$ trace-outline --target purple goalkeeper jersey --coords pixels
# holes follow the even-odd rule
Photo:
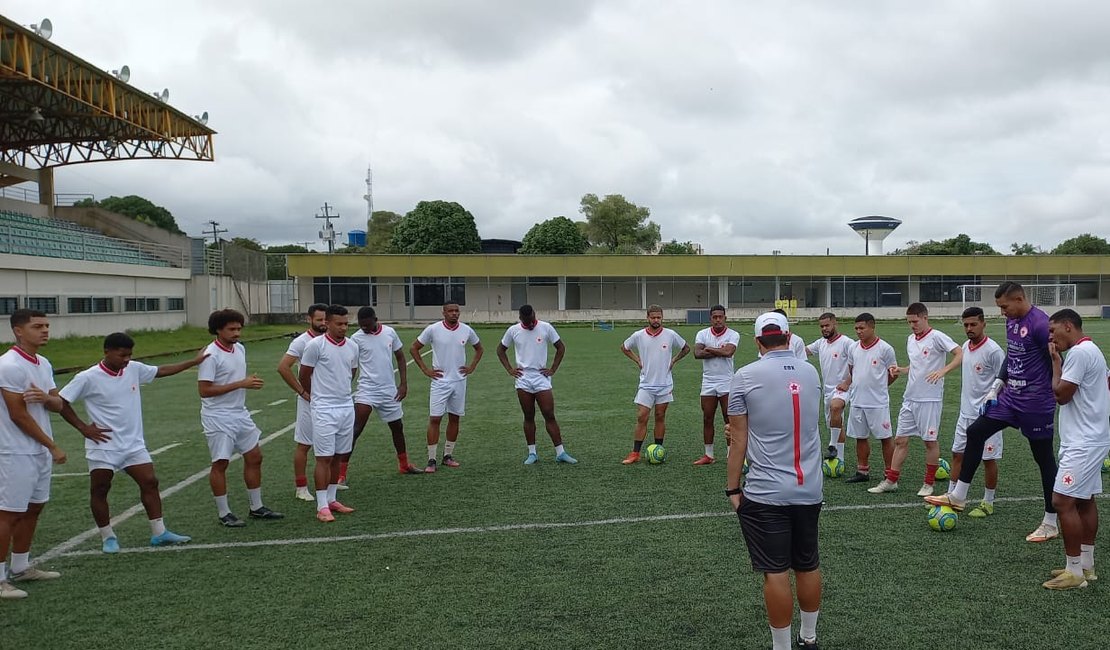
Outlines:
[[[1006,367],[1008,376],[1004,390],[999,394],[999,404],[1009,407],[1017,412],[1032,413],[1054,413],[1056,404],[1052,387],[1051,357],[1048,352],[1049,320],[1045,312],[1034,306],[1024,317],[1017,319],[1007,319],[1006,331],[1007,337]]]

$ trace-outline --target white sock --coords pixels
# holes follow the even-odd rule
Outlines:
[[[952,480],[949,480],[948,484],[947,493],[952,493],[955,486],[956,481]]]
[[[1047,525],[1058,527],[1057,518],[1057,513],[1053,513],[1045,512],[1042,522]]]
[[[841,427],[829,427],[830,436],[830,440],[829,445],[831,446],[844,443],[839,443],[839,439],[841,432]]]
[[[565,449],[563,444],[560,444],[555,447],[555,450],[556,456],[563,455],[561,454],[565,453]]]
[[[808,612],[800,610],[800,635],[803,640],[810,641],[815,640],[817,635],[816,631],[816,627],[819,614],[819,610]]]
[[[216,505],[219,517],[223,517],[231,513],[230,507],[229,507],[227,494],[213,497]]]
[[[772,640],[773,642],[772,650],[792,650],[791,626],[789,625],[783,628],[779,628],[771,627]]]
[[[993,504],[995,497],[995,489],[985,488],[983,500],[988,503]]]
[[[3,582],[7,580],[7,562],[0,562],[0,582]]]
[[[149,521],[151,528],[151,535],[154,537],[161,535],[166,532],[166,527],[165,527],[163,518],[158,518],[156,519],[150,519]]]
[[[263,503],[261,495],[261,488],[248,489],[247,491],[251,510],[257,510],[263,507]]]
[[[453,452],[456,445],[456,441],[451,441],[449,440],[444,442],[444,457],[451,456],[453,455]]]
[[[338,484],[329,484],[326,491],[327,498],[329,504],[332,502],[337,501],[337,496]]]
[[[528,453],[534,455],[537,453],[537,448],[536,444],[531,444],[527,445],[528,449]]]
[[[714,458],[714,444],[705,444],[704,447],[705,451],[705,455],[711,458]]]
[[[1074,575],[1081,577],[1083,576],[1082,569],[1082,563],[1081,556],[1066,556],[1067,566],[1067,570]],[[13,555],[13,568],[14,566],[14,553]]]
[[[428,459],[431,461],[435,461],[437,457],[437,445],[427,445],[428,455]]]
[[[316,490],[316,494],[317,508],[319,510],[327,508],[329,503],[328,496],[328,489],[322,490]]]
[[[25,553],[19,553],[11,552],[11,567],[12,573],[20,573],[30,568],[29,556],[29,552]]]
[[[116,536],[113,529],[110,524],[107,526],[97,528],[103,542],[108,539]]]
[[[1081,544],[1081,564],[1083,569],[1094,569],[1094,545]]]
[[[952,497],[958,501],[965,502],[967,498],[968,491],[971,484],[958,480],[957,481],[951,492]]]
[[[845,457],[845,443],[839,443],[839,442],[835,444],[837,452],[837,456],[839,460],[844,461]]]

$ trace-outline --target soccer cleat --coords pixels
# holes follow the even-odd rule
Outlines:
[[[946,506],[950,507],[957,512],[963,512],[966,506],[966,500],[962,500],[956,499],[950,492],[942,495],[928,496],[924,498],[925,503],[934,506]]]
[[[824,459],[831,459],[838,458],[838,454],[837,449],[835,445],[829,445],[824,455]]]
[[[857,471],[857,473],[851,477],[845,480],[846,483],[864,483],[870,481],[870,477],[869,473],[863,473]]]
[[[218,518],[220,522],[223,526],[233,528],[244,527],[248,524],[232,513],[229,512],[228,514]]]
[[[102,545],[102,553],[111,554],[119,553],[120,547],[117,538],[113,536],[103,540]]]
[[[354,508],[347,506],[337,501],[331,501],[328,505],[328,507],[332,512],[344,514],[349,514],[355,512]]]
[[[316,497],[311,493],[307,487],[296,487],[295,498],[300,500],[314,502]]]
[[[443,464],[447,467],[457,468],[460,467],[460,463],[450,455],[445,455],[443,458]]]
[[[174,533],[167,530],[161,534],[156,536],[152,536],[150,542],[151,546],[166,546],[186,543],[191,541],[191,537]]]
[[[811,639],[807,640],[799,635],[796,642],[796,647],[805,650],[819,650],[819,646],[817,642],[816,638]]]
[[[335,518],[329,508],[325,507],[326,508],[320,508],[317,513],[317,517],[318,521],[326,523],[334,522]]]
[[[273,511],[265,506],[263,506],[256,510],[249,510],[249,518],[264,519],[282,519],[285,517],[282,513]]]
[[[564,451],[556,456],[556,463],[562,463],[569,464],[573,465],[578,463],[577,459],[571,456],[565,451]]]
[[[934,491],[934,485],[926,483],[921,487],[917,493],[917,496],[924,497],[933,495]]]
[[[529,453],[524,461],[524,465],[531,465],[536,464],[539,460],[537,454],[533,453]]]
[[[52,580],[62,577],[59,572],[42,570],[32,566],[21,572],[13,572],[8,575],[11,582]]]
[[[980,504],[973,509],[968,513],[971,518],[984,518],[992,515],[994,511],[994,504],[986,501],[981,501]]]
[[[345,490],[349,489],[348,479],[345,477],[338,480],[337,485],[337,490]]]
[[[429,459],[428,463],[424,471],[426,473],[435,473],[437,469],[437,463],[435,459]]]
[[[876,494],[891,492],[896,491],[899,483],[890,481],[888,479],[884,478],[875,486],[867,490],[869,493]]]
[[[697,466],[709,465],[715,463],[715,458],[708,455],[704,455],[692,463]]]
[[[1083,578],[1089,582],[1097,581],[1098,577],[1093,568],[1087,569],[1086,567],[1083,571]],[[1055,569],[1051,573],[1052,577],[1057,577],[1068,571],[1066,569]]]
[[[629,465],[634,464],[639,462],[641,458],[640,452],[633,451],[628,454],[621,462],[625,465]]]
[[[20,589],[19,589],[7,581],[0,581],[0,599],[20,599],[28,597],[28,593]]]
[[[1077,576],[1069,571],[1065,571],[1057,576],[1041,584],[1046,588],[1052,590],[1067,590],[1079,588],[1084,588],[1088,586],[1087,580],[1082,576]]]
[[[411,464],[407,464],[407,465],[403,467],[399,467],[399,474],[422,474],[426,472],[418,468]]]
[[[1059,532],[1056,526],[1049,525],[1042,522],[1035,530],[1026,537],[1026,542],[1039,543],[1045,542],[1058,537]]]

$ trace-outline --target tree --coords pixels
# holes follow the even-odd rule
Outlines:
[[[391,245],[394,229],[403,217],[396,212],[384,211],[374,211],[368,223],[366,252],[382,254],[393,252]]]
[[[564,216],[558,216],[536,224],[525,235],[522,242],[521,254],[541,254],[552,255],[583,254],[589,247],[589,242],[582,234],[575,222]]]
[[[102,200],[84,199],[75,203],[75,207],[98,207],[108,211],[123,215],[143,223],[164,229],[177,234],[185,234],[178,226],[173,216],[167,209],[156,205],[145,198],[133,195],[122,197],[110,196]]]
[[[235,237],[225,242],[245,249],[262,252],[265,248],[255,238]]]
[[[987,243],[972,241],[968,235],[960,234],[955,237],[941,241],[931,240],[924,242],[908,241],[905,248],[897,249],[889,254],[893,255],[997,255],[1001,254]]]
[[[394,252],[404,254],[456,254],[479,253],[481,249],[481,243],[473,215],[456,202],[438,201],[420,201],[415,208],[404,216],[394,229],[391,241],[391,246]]]
[[[286,253],[309,253],[308,249],[300,245],[280,245],[270,247],[265,250],[267,257],[267,280],[283,280],[287,279]]]
[[[1038,255],[1046,253],[1040,246],[1035,246],[1028,242],[1020,244],[1015,242],[1011,244],[1011,251],[1013,255]]]
[[[1059,244],[1052,250],[1052,254],[1059,255],[1106,255],[1110,254],[1110,243],[1105,238],[1099,237],[1089,233],[1085,233],[1064,241]]]
[[[671,241],[662,245],[657,254],[664,255],[697,255],[697,250],[694,244],[690,241],[682,242],[672,239]]]
[[[639,253],[651,251],[661,239],[659,225],[648,220],[650,209],[630,202],[621,195],[607,195],[601,200],[594,194],[586,194],[581,199],[580,212],[586,216],[586,234],[591,244],[616,252],[619,248],[632,249]]]

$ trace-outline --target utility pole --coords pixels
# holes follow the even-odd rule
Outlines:
[[[326,242],[328,247],[328,254],[334,253],[336,233],[330,219],[341,217],[338,213],[334,214],[329,213],[332,208],[326,201],[324,205],[321,209],[323,213],[315,215],[315,218],[325,220],[324,228],[318,232],[320,239]]]
[[[213,243],[219,243],[219,234],[228,232],[228,230],[219,228],[219,223],[214,220],[209,220],[208,225],[212,228],[203,232],[206,238],[210,235],[213,239]]]

